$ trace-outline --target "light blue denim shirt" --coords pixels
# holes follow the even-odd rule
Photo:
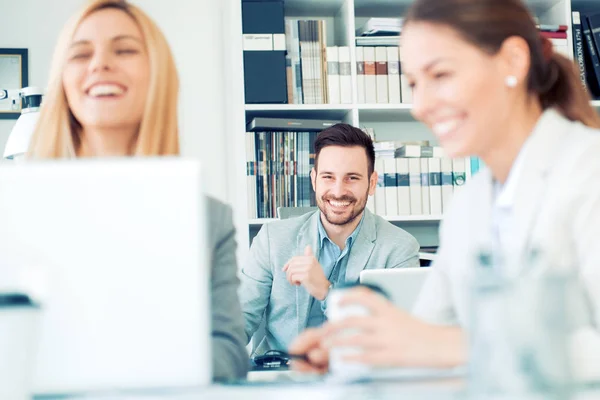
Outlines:
[[[319,241],[320,245],[318,262],[322,266],[325,276],[335,285],[346,283],[345,280],[346,269],[352,245],[356,239],[364,220],[364,211],[360,221],[350,236],[346,239],[345,246],[343,251],[329,238],[322,223],[321,218],[318,219],[318,227]],[[307,323],[307,327],[317,327],[323,324],[326,320],[325,313],[326,301],[318,301],[314,298],[311,298],[311,304]]]

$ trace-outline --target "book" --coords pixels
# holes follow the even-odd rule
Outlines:
[[[375,47],[375,62],[377,94],[377,103],[389,103],[388,94],[388,76],[387,65],[388,67],[387,58],[387,47]]]
[[[442,195],[441,172],[441,158],[438,157],[428,158],[429,176],[429,185],[430,211],[431,215],[442,215],[443,211],[442,204]]]
[[[314,75],[313,68],[311,68],[313,57],[310,44],[309,26],[308,25],[309,21],[298,21],[299,44],[300,50],[300,59],[303,95],[303,104],[315,104],[316,100],[314,92]]]
[[[422,157],[426,158],[433,157],[433,146],[427,146],[413,145],[405,144],[395,150],[395,157],[421,158]]]
[[[453,170],[453,184],[455,189],[462,186],[466,183],[466,172],[465,159],[460,158],[452,160]]]
[[[363,104],[366,102],[365,95],[365,73],[364,50],[362,47],[357,47],[356,50],[357,86],[357,101],[359,104]]]
[[[357,48],[364,46],[399,46],[399,36],[395,36],[368,36],[356,37],[355,41]]]
[[[541,31],[556,32],[565,32],[569,29],[567,25],[559,24],[536,24],[536,28]]]
[[[303,119],[273,118],[261,117],[255,117],[247,124],[246,131],[267,131],[271,130],[286,131],[320,131],[341,122],[338,120],[325,120]]]
[[[573,11],[572,14],[573,38],[573,45],[574,47],[573,52],[575,61],[578,67],[580,78],[583,86],[587,91],[588,87],[586,77],[586,68],[584,54],[584,49],[583,36],[581,24],[581,17],[579,11]]]
[[[302,104],[302,81],[300,59],[300,53],[298,33],[298,24],[297,20],[285,20],[286,44],[287,56],[289,57],[291,69],[292,104]],[[288,94],[288,100],[290,97],[288,92]]]
[[[244,66],[244,86],[246,103],[288,103],[287,86],[285,40],[280,40],[285,34],[284,8],[283,1],[258,2],[242,1],[243,52]]]
[[[590,32],[590,37],[594,45],[596,60],[594,60],[594,67],[596,75],[598,85],[600,88],[600,14],[593,14],[587,16],[587,22],[589,26]],[[595,61],[598,60],[598,62]]]
[[[567,32],[557,32],[541,31],[540,34],[541,36],[549,39],[553,38],[560,39],[567,39]]]
[[[583,35],[586,45],[589,62],[588,81],[591,92],[595,95],[600,94],[600,62],[593,37],[588,20],[588,18],[582,15],[581,22]]]
[[[421,175],[422,203],[422,215],[431,215],[430,198],[430,193],[429,170],[429,163],[428,158],[420,158]]]
[[[452,198],[454,190],[453,177],[453,169],[452,160],[448,157],[441,157],[441,173],[442,195],[442,210],[444,214],[449,210],[450,202]]]
[[[410,203],[411,215],[423,215],[422,202],[421,175],[421,163],[419,158],[408,158],[409,168],[409,181]]]
[[[384,174],[385,196],[385,205],[386,203],[385,215],[392,216],[398,215],[398,202],[397,183],[396,166],[396,162],[394,158],[383,158],[384,168]]]
[[[350,50],[348,46],[340,46],[339,49],[340,77],[340,97],[341,103],[346,104],[352,104],[352,90],[351,71],[351,67]]]
[[[386,215],[386,206],[385,183],[385,179],[384,162],[382,158],[376,158],[375,163],[375,169],[378,174],[378,178],[376,187],[375,198],[375,210],[378,215]]]
[[[337,104],[341,103],[340,78],[340,65],[338,55],[338,46],[332,47],[327,47],[327,70],[328,98],[330,104]]]
[[[327,48],[326,43],[326,26],[324,20],[316,20],[317,38],[316,44],[317,46],[316,50],[317,56],[317,67],[319,76],[318,83],[318,87],[320,95],[319,104],[324,104],[329,103],[328,94],[328,84],[327,79],[328,75],[327,70],[328,65],[326,59],[326,52]]]
[[[396,182],[397,186],[398,210],[398,215],[410,215],[411,213],[410,203],[411,199],[410,194],[410,185],[409,166],[409,162],[407,158],[396,158],[396,171],[397,175]]]
[[[399,35],[402,29],[403,21],[401,18],[369,18],[363,25],[356,30],[356,36],[383,35],[391,35],[389,34]]]
[[[365,76],[365,100],[367,104],[373,104],[377,103],[377,85],[375,65],[375,47],[363,47],[364,51]]]
[[[400,72],[399,57],[398,46],[394,47],[387,47],[388,77],[388,91],[389,103],[396,104],[401,103],[400,80]]]

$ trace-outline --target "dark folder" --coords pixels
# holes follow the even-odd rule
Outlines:
[[[244,64],[245,98],[246,103],[287,103],[286,60],[286,50],[248,50],[244,48]],[[242,5],[243,35],[260,34],[285,34],[284,6],[283,1],[253,1],[243,0]]]

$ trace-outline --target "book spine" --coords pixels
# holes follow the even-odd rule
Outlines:
[[[328,74],[327,69],[328,67],[326,53],[327,49],[326,42],[326,24],[324,20],[318,21],[319,35],[319,47],[320,67],[321,65],[320,74],[322,79],[321,83],[322,103],[329,103],[328,92]]]
[[[365,99],[367,104],[373,104],[377,103],[377,86],[375,64],[375,47],[366,46],[364,49],[365,77]]]
[[[340,76],[339,69],[340,65],[338,55],[338,47],[327,47],[327,57],[328,89],[328,93],[329,103],[334,104],[338,104],[341,102],[340,97]]]
[[[452,160],[448,157],[443,157],[441,160],[442,199],[442,210],[444,214],[449,210],[450,202],[452,198],[454,189],[453,180],[453,169]]]
[[[318,21],[314,20],[309,21],[309,30],[311,37],[310,41],[312,60],[311,68],[312,68],[312,86],[313,104],[322,104],[323,102],[321,88],[321,71],[322,65],[321,63],[318,27]]]
[[[592,74],[595,79],[595,86],[600,88],[600,60],[597,53],[596,48],[595,42],[593,36],[587,17],[582,16],[581,20],[583,35],[585,39],[590,57],[592,65],[589,66],[592,68],[593,74]]]
[[[352,92],[351,69],[350,48],[347,46],[340,46],[339,49],[340,77],[340,99],[341,103],[346,104],[352,104]]]
[[[454,190],[465,185],[466,181],[466,172],[465,159],[460,158],[452,160],[453,168],[453,180]]]
[[[301,66],[302,86],[303,94],[303,104],[312,104],[312,99],[310,95],[309,85],[310,77],[309,73],[310,61],[309,41],[308,34],[308,30],[307,25],[308,21],[298,21],[299,41],[300,54]]]
[[[298,98],[296,76],[296,71],[293,46],[294,47],[293,29],[294,21],[292,20],[286,20],[285,23],[286,47],[286,67],[290,69],[287,71],[288,83],[288,104],[298,104]]]
[[[541,31],[540,34],[543,37],[550,39],[554,38],[557,39],[567,39],[567,32],[557,32]]]
[[[394,158],[384,158],[384,166],[385,198],[386,207],[385,214],[388,216],[394,216],[398,215],[397,179],[396,172],[396,162]]]
[[[253,197],[255,197],[255,194],[253,190],[253,181],[255,178],[253,171],[253,157],[251,143],[254,138],[253,132],[247,132],[245,137],[246,139],[246,149],[247,169],[246,173],[247,177],[247,206],[248,218],[252,219],[256,217],[256,208],[254,205]]]
[[[295,91],[295,96],[294,100],[296,104],[303,104],[302,69],[300,54],[300,46],[298,26],[298,20],[291,20],[292,40],[292,56],[293,68],[295,76],[295,82],[296,86]]]
[[[419,158],[408,158],[409,165],[410,195],[410,199],[411,215],[423,215],[422,202],[421,175],[421,164]]]
[[[387,51],[386,47],[375,47],[375,59],[376,63],[375,68],[376,72],[377,98],[377,103],[389,103],[388,94],[388,84],[387,55]]]
[[[387,49],[388,70],[387,68],[388,76],[388,89],[389,103],[396,104],[401,103],[400,73],[399,56],[398,47],[393,46],[385,48]]]
[[[382,158],[376,158],[375,163],[375,169],[378,174],[378,178],[376,187],[375,198],[375,210],[376,214],[383,216],[386,212],[386,205],[385,186],[384,163]]]
[[[356,47],[357,71],[357,100],[359,104],[363,104],[366,102],[365,97],[365,68],[364,55],[364,51],[363,47]]]
[[[409,167],[409,163],[407,158],[396,158],[397,185],[398,207],[398,215],[411,215],[410,200],[410,184]]]
[[[428,159],[429,167],[430,208],[431,215],[442,215],[442,197],[441,174],[441,159],[436,157]]]
[[[421,174],[422,203],[422,211],[423,215],[431,215],[430,196],[429,168],[428,158],[420,158]]]

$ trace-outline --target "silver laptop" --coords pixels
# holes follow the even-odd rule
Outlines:
[[[207,249],[205,242],[205,218],[199,164],[195,161],[172,158],[166,159],[70,161],[34,163],[0,167],[0,286],[19,281],[21,286],[28,285],[40,300],[42,308],[39,346],[33,384],[36,394],[83,392],[112,389],[164,388],[206,385],[212,380],[210,345],[209,272]]]
[[[363,270],[360,274],[360,282],[376,285],[385,291],[391,297],[391,301],[398,307],[408,311],[412,310],[415,304],[422,286],[430,270],[429,266],[420,268],[405,268],[389,269]]]

